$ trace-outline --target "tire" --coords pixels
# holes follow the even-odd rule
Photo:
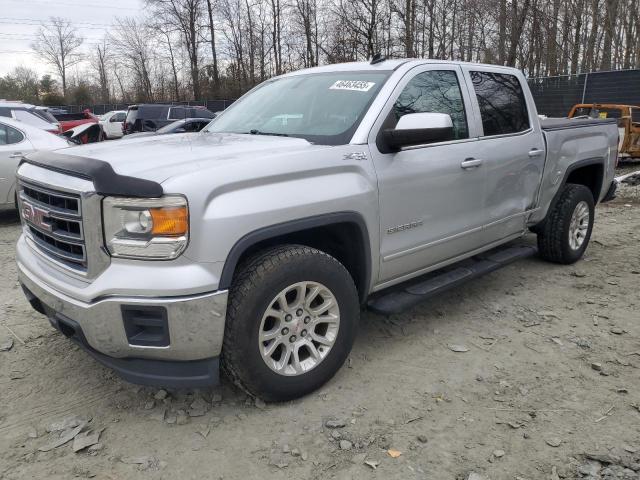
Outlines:
[[[352,278],[344,266],[333,257],[317,249],[298,245],[286,245],[266,250],[249,259],[237,271],[230,290],[222,354],[222,368],[234,383],[251,395],[270,401],[283,401],[297,398],[314,391],[334,376],[346,359],[352,347],[357,331],[360,309],[357,291]],[[295,306],[304,297],[303,305]],[[315,348],[315,356],[310,345]]]
[[[562,189],[557,202],[548,213],[544,221],[537,229],[537,238],[539,253],[542,258],[551,262],[563,264],[572,264],[579,260],[583,255],[588,245],[593,228],[595,208],[593,195],[589,189],[583,185],[575,184],[566,184]],[[584,218],[583,214],[588,214],[588,218]],[[576,222],[572,227],[572,221]]]

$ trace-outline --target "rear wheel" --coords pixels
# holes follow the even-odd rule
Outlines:
[[[558,200],[552,209],[547,213],[547,217],[542,224],[536,227],[539,252],[543,259],[557,263],[568,264],[574,263],[582,257],[588,245],[593,228],[595,208],[593,195],[587,187],[577,184],[568,184],[563,187]]]
[[[334,375],[348,356],[355,338],[359,316],[358,295],[351,276],[342,264],[328,254],[306,246],[288,245],[267,250],[252,258],[240,267],[231,287],[222,357],[223,368],[236,384],[249,393],[269,401],[282,401],[302,396],[318,388]]]

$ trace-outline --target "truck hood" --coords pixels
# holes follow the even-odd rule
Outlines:
[[[296,138],[258,135],[203,132],[152,136],[135,139],[109,141],[58,150],[57,153],[101,160],[109,163],[118,174],[151,180],[160,183],[172,177],[191,173],[211,167],[212,163],[246,161],[251,158],[261,161],[270,156],[300,154],[329,147],[321,145],[314,145],[303,139]]]

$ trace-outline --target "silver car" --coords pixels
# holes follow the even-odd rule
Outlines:
[[[42,129],[8,118],[0,117],[0,209],[15,208],[15,173],[21,158],[28,153],[38,150],[52,150],[69,146],[67,141]]]

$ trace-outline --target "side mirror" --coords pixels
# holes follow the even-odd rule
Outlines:
[[[382,137],[384,144],[388,147],[390,151],[395,151],[399,150],[403,147],[433,143],[451,140],[453,139],[453,123],[450,115],[441,113],[411,113],[401,117],[394,129],[385,129],[382,133]]]

